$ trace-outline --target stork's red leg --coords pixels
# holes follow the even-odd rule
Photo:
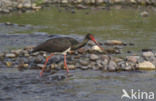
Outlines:
[[[40,76],[42,76],[47,64],[49,59],[55,54],[51,54],[51,55],[47,57],[45,63],[44,64],[44,68],[43,66],[41,73],[40,71]]]
[[[69,70],[66,63],[66,53],[64,56],[64,65],[66,69],[67,73],[69,73]]]

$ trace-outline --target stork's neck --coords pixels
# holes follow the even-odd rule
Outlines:
[[[83,41],[78,43],[78,44],[72,46],[72,49],[75,50],[82,47],[86,45],[89,40],[86,38],[85,37]]]

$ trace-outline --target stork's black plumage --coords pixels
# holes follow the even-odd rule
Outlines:
[[[44,42],[37,46],[33,49],[33,52],[40,51],[44,51],[53,53],[57,52],[56,53],[60,52],[58,53],[63,53],[64,55],[64,63],[68,73],[68,68],[66,64],[66,53],[70,51],[71,50],[75,50],[80,48],[86,45],[86,43],[90,40],[92,40],[94,42],[101,48],[97,42],[96,41],[92,34],[87,34],[84,38],[82,42],[80,42],[73,38],[69,37],[59,37],[50,39]],[[42,77],[42,74],[50,57],[54,55],[52,53],[46,60],[46,61],[43,68],[42,69],[41,73],[40,74]]]

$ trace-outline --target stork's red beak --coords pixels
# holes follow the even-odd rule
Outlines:
[[[96,41],[94,37],[91,38],[91,39],[103,52],[104,48],[100,46],[100,44]]]

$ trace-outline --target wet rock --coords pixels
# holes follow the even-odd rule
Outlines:
[[[86,60],[84,60],[80,59],[79,61],[82,66],[86,66],[90,63]]]
[[[109,59],[109,56],[107,55],[102,55],[101,58],[102,60]]]
[[[73,58],[77,59],[80,59],[80,55],[77,55]]]
[[[38,68],[42,69],[44,66],[44,64],[37,64],[37,68]]]
[[[84,70],[88,70],[90,68],[87,66],[81,66],[80,69]]]
[[[39,56],[37,56],[34,60],[35,63],[42,63],[44,59],[40,54]]]
[[[95,54],[91,54],[90,56],[90,60],[94,61],[100,58],[99,57],[99,56]]]
[[[96,44],[94,42],[90,41],[88,41],[88,46],[94,46]]]
[[[91,49],[98,52],[102,52],[102,50],[96,45],[94,45]]]
[[[3,9],[2,12],[5,13],[9,13],[11,11],[8,9]]]
[[[37,11],[38,11],[43,7],[39,6],[32,6],[32,10],[33,9]]]
[[[126,43],[121,42],[123,41],[115,40],[107,40],[105,43],[105,45],[124,45]]]
[[[25,4],[24,2],[23,7],[27,8],[31,8],[31,3],[29,2],[26,3]]]
[[[93,66],[92,69],[94,70],[98,70],[102,67],[97,66]]]
[[[56,80],[58,81],[63,80],[66,78],[64,75],[50,75],[48,78],[48,79],[53,81]]]
[[[9,61],[8,61],[5,63],[7,67],[11,67],[13,63]]]
[[[24,54],[25,57],[29,57],[31,55],[27,53]]]
[[[143,62],[142,62],[136,65],[136,69],[137,68],[141,70],[155,70],[156,69],[155,65],[154,65],[149,61],[145,61]]]
[[[116,71],[117,65],[114,61],[110,61],[107,68],[109,72],[110,71],[112,72],[115,71]]]
[[[10,52],[17,54],[15,55],[20,55],[22,51],[22,49],[16,49],[18,50],[13,50]]]
[[[7,53],[6,52],[5,57],[10,58],[15,58],[17,56],[13,53]]]
[[[29,67],[29,64],[24,64],[26,63],[23,62],[19,63],[16,67],[19,71],[23,71],[22,70]]]
[[[82,54],[86,52],[85,48],[80,48],[78,51],[78,53]]]
[[[100,63],[103,64],[101,65],[106,66],[108,63],[108,59],[106,59]]]
[[[121,53],[119,49],[111,48],[109,48],[105,50],[107,52],[105,53],[114,54],[120,54]]]
[[[134,64],[129,65],[131,64],[127,62],[126,61],[124,69],[123,67],[122,69],[126,71],[129,71],[133,69],[134,65]]]
[[[123,61],[123,59],[117,57],[113,57],[112,60],[117,63]]]
[[[73,70],[77,68],[76,67],[75,65],[68,65],[69,70]]]
[[[139,60],[140,56],[128,56],[126,57],[127,61],[129,61],[135,63]]]
[[[52,69],[56,69],[56,65],[55,64],[51,64],[50,67]]]
[[[132,67],[131,66],[127,66],[123,69],[126,71],[128,71],[132,70]]]
[[[143,17],[146,17],[150,14],[146,11],[144,11],[139,14]]]
[[[148,52],[144,52],[142,53],[143,57],[150,57],[154,56],[154,53],[150,51]]]
[[[14,25],[10,22],[5,22],[4,24],[9,26],[12,25]]]
[[[36,52],[32,53],[32,56],[35,56],[39,55],[39,52]]]
[[[19,9],[23,8],[23,4],[21,3],[20,2],[17,6],[18,10]]]

